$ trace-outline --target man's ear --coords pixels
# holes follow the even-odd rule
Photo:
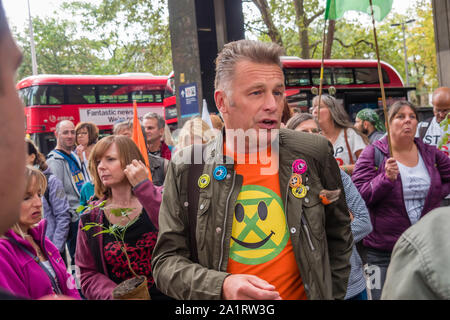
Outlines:
[[[362,125],[363,129],[368,130],[370,122],[366,120],[364,120]]]
[[[216,106],[220,113],[224,114],[227,113],[227,108],[229,104],[228,105],[227,97],[224,91],[222,90],[216,90],[214,94],[214,97]]]

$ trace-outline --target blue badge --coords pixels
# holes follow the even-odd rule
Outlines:
[[[225,166],[219,166],[215,168],[213,175],[216,180],[220,181],[224,179],[226,179],[225,178],[227,174],[227,170]]]

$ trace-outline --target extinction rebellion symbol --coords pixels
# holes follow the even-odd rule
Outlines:
[[[247,185],[242,187],[241,191],[237,200],[233,220],[233,228],[230,243],[230,258],[235,261],[243,264],[252,265],[262,264],[275,258],[285,247],[289,238],[282,202],[280,198],[276,193],[269,189],[261,186],[251,185]]]

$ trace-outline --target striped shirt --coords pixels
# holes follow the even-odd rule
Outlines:
[[[355,243],[360,241],[372,231],[372,226],[369,213],[365,203],[356,187],[353,183],[350,176],[346,174],[343,170],[340,170],[342,181],[344,188],[347,205],[354,218],[351,224],[351,228],[354,240]],[[356,245],[353,245],[352,254],[350,258],[351,268],[345,300],[351,298],[357,295],[366,289],[366,281],[365,279],[362,261],[356,249]]]

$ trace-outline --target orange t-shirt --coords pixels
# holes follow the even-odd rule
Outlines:
[[[249,156],[245,155],[245,164],[238,164],[234,155],[236,173],[243,176],[243,186],[238,196],[233,217],[232,236],[230,242],[230,251],[227,272],[234,274],[251,274],[259,277],[274,285],[282,298],[286,300],[303,300],[307,299],[302,281],[295,258],[284,211],[284,207],[281,197],[278,170],[269,174],[261,174],[261,169],[270,167],[272,163],[262,164],[269,162],[257,158],[257,164],[249,164]],[[270,161],[279,161],[276,158]]]

